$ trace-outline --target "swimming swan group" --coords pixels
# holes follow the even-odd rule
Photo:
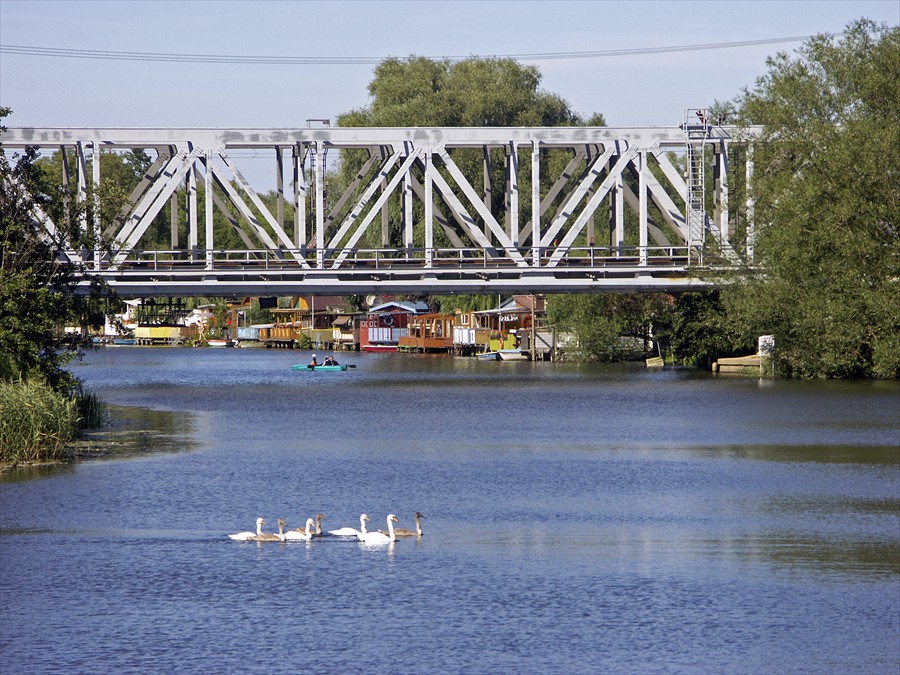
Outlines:
[[[414,515],[416,526],[415,531],[403,528],[394,529],[394,523],[400,522],[394,514],[389,514],[386,519],[387,530],[368,531],[366,524],[370,519],[364,512],[360,517],[360,528],[345,527],[323,533],[321,526],[325,514],[319,513],[315,519],[308,518],[303,529],[295,529],[284,532],[285,521],[282,517],[277,520],[278,533],[262,532],[262,526],[267,522],[261,517],[256,519],[256,531],[246,531],[227,535],[230,539],[238,541],[276,541],[280,542],[291,541],[309,541],[327,536],[332,537],[354,537],[365,544],[380,544],[393,542],[402,537],[422,537],[424,533],[420,521],[425,516],[418,511]]]

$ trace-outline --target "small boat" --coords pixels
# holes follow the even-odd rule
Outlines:
[[[398,345],[382,344],[367,344],[362,347],[363,351],[370,352],[397,352],[399,349]]]
[[[292,370],[297,371],[343,371],[347,370],[349,366],[347,364],[329,365],[320,365],[314,366],[302,364],[296,364],[291,366]]]
[[[498,352],[500,360],[507,361],[524,361],[529,360],[529,352],[517,348],[515,349],[500,349]]]
[[[489,361],[496,361],[500,359],[499,353],[495,351],[490,352],[486,352],[478,353],[477,356],[478,360]]]
[[[207,340],[207,346],[211,348],[224,348],[228,346],[228,342],[225,340],[213,339]]]
[[[111,344],[122,346],[131,346],[135,345],[135,338],[114,338]]]

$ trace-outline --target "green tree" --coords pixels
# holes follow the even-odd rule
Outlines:
[[[367,107],[348,112],[338,118],[338,125],[346,127],[410,126],[437,127],[526,126],[605,126],[602,114],[595,113],[586,118],[573,111],[565,100],[540,88],[542,75],[537,67],[523,65],[511,59],[469,59],[461,62],[437,61],[421,57],[406,59],[387,59],[377,66],[368,90],[372,100]],[[473,185],[481,187],[484,156],[481,150],[455,149],[451,151],[453,160]],[[367,158],[366,151],[345,152],[330,191],[337,194],[353,180]],[[433,305],[446,312],[458,309],[489,309],[497,304],[494,296],[455,296],[432,299]],[[557,177],[571,156],[566,150],[550,150],[542,157],[541,176],[545,189]],[[400,200],[396,196],[389,201],[390,241],[400,241],[402,224]],[[500,148],[490,151],[492,186],[504,185],[505,154]],[[530,212],[531,176],[523,171],[519,176],[520,213]],[[492,193],[491,211],[502,220],[505,209],[502,190],[495,187]],[[421,205],[417,201],[414,213],[416,246],[424,245]],[[369,246],[383,246],[378,228],[370,228],[367,237]],[[438,228],[435,233],[437,247],[450,245]],[[519,166],[528,166],[528,154],[523,150],[519,160]]]
[[[387,59],[376,67],[374,77],[369,86],[370,105],[338,116],[338,125],[344,127],[419,126],[423,127],[548,126],[605,125],[602,115],[595,114],[586,119],[575,113],[564,99],[540,89],[541,73],[536,67],[522,65],[511,59],[469,59],[461,62],[437,61],[421,57],[406,59]],[[329,194],[341,194],[346,186],[350,185],[368,157],[366,150],[343,151],[339,169],[329,185]],[[481,186],[484,156],[481,150],[456,148],[451,151],[452,158],[473,185]],[[389,240],[395,242],[401,240],[402,219],[399,195],[394,195],[389,204]],[[505,154],[502,148],[490,151],[492,185],[504,185]],[[542,177],[556,176],[568,158],[565,151],[553,150],[542,164]],[[525,172],[519,172],[520,213],[528,213],[530,209],[530,176]],[[416,202],[414,219],[417,225],[413,236],[418,247],[424,244],[421,205]],[[502,191],[495,187],[492,193],[491,211],[502,218],[505,208]],[[365,236],[369,246],[384,246],[379,228],[371,227]],[[437,247],[450,245],[439,227],[435,234]],[[524,149],[519,159],[520,166],[527,166],[527,153]],[[414,173],[421,182],[423,176],[414,168]]]
[[[673,357],[678,362],[707,368],[718,357],[750,353],[756,346],[755,341],[748,336],[739,335],[730,321],[718,291],[682,293],[676,296],[670,311],[655,324],[655,335],[664,346],[666,355]]]
[[[764,125],[764,134],[755,145],[756,176],[751,187],[758,230],[755,255],[759,270],[722,294],[727,310],[745,338],[761,334],[775,335],[778,362],[787,374],[805,377],[865,377],[896,378],[900,373],[900,182],[897,159],[900,150],[900,29],[862,20],[850,24],[839,40],[825,34],[809,40],[793,58],[783,53],[767,61],[768,72],[737,101],[740,115],[747,123]]]
[[[571,358],[588,361],[608,361],[623,360],[646,354],[654,337],[657,321],[666,326],[672,303],[671,296],[659,294],[623,293],[603,293],[597,294],[552,296],[547,299],[548,319],[558,330],[574,334],[578,347],[577,351],[569,354]]]
[[[98,242],[80,226],[80,206],[69,203],[68,216],[55,220],[56,230],[53,234],[44,231],[37,214],[39,210],[47,211],[51,204],[49,195],[54,192],[37,165],[37,155],[35,149],[27,148],[10,160],[0,152],[0,379],[35,378],[46,380],[55,389],[69,393],[80,388],[78,382],[62,366],[79,354],[89,341],[87,334],[64,336],[61,331],[65,325],[85,325],[101,318],[110,290],[98,279],[87,281],[79,265],[59,264],[63,250],[97,247]],[[0,108],[0,122],[9,112],[9,108]]]

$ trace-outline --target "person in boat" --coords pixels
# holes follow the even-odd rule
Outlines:
[[[312,354],[311,360],[309,364],[308,363],[309,367],[315,368],[318,364],[316,354]]]
[[[325,360],[322,365],[329,366],[334,366],[339,365],[337,361],[335,360],[333,356],[326,356]]]

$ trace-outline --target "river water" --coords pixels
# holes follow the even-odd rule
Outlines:
[[[147,672],[170,673],[897,673],[900,668],[900,387],[895,383],[817,383],[716,377],[691,371],[540,363],[488,363],[466,358],[352,354],[342,359],[359,367],[340,373],[291,372],[310,355],[295,351],[109,347],[91,353],[72,370],[113,406],[118,454],[42,471],[8,471],[0,484],[0,665],[3,674]],[[318,511],[326,514],[325,529],[357,524],[363,511],[381,528],[389,512],[411,529],[415,510],[424,513],[425,536],[378,547],[341,539],[280,543],[231,542],[226,533],[253,529],[257,516],[299,527]]]

